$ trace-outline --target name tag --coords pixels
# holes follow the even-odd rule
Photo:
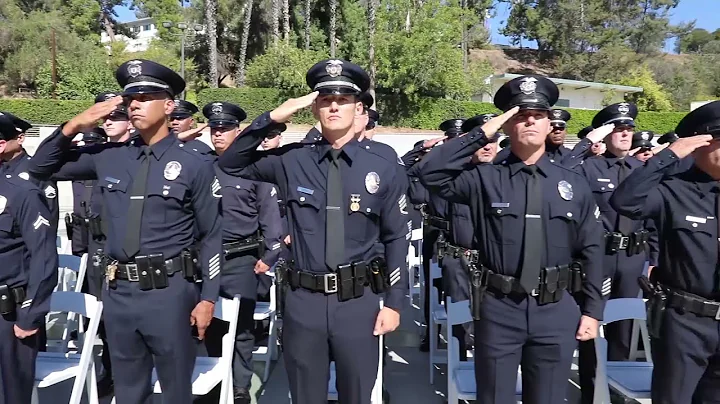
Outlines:
[[[496,203],[491,203],[491,207],[494,208],[507,208],[511,205],[508,203],[503,203],[500,202]]]
[[[110,177],[105,177],[105,181],[112,183],[117,184],[121,181],[120,180]]]
[[[707,223],[707,219],[706,218],[691,216],[687,215],[685,218],[686,221],[697,223],[701,223],[703,224]]]
[[[597,181],[600,182],[608,182],[612,181],[610,179],[602,178],[598,178]]]
[[[297,191],[303,193],[310,195],[312,195],[314,194],[314,190],[302,187],[297,187]]]

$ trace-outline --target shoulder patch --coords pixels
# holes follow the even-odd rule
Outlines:
[[[221,186],[217,177],[215,177],[211,185],[211,189],[213,197],[217,198],[221,198],[222,197],[221,190]]]

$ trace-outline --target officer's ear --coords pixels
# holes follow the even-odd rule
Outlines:
[[[169,97],[164,98],[164,105],[165,115],[169,117],[169,116],[173,111],[175,107],[175,104],[173,99],[168,96]]]
[[[25,137],[24,133],[22,134],[21,134],[16,138],[18,145],[22,146],[22,145],[24,142]]]
[[[0,154],[3,154],[5,151],[7,147],[7,143],[9,143],[5,140],[0,140]]]
[[[320,120],[318,108],[317,104],[317,100],[315,100],[311,105],[311,109],[314,117],[317,122],[318,120],[318,125],[317,123],[318,127],[320,124],[319,120]]]

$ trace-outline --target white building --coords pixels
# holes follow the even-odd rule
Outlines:
[[[615,103],[624,101],[624,96],[628,94],[642,92],[644,88],[602,83],[581,81],[557,78],[549,78],[557,85],[560,91],[559,101],[554,106],[564,108],[599,110],[603,108],[603,101],[606,100],[606,95],[610,96],[609,103]],[[485,83],[490,84],[490,94],[495,94],[500,87],[507,82],[523,75],[506,73],[489,76]],[[492,95],[484,94],[473,98],[476,101],[488,102],[492,103]]]
[[[136,38],[129,38],[123,35],[115,35],[115,41],[124,41],[126,44],[125,52],[141,52],[147,50],[152,40],[157,37],[158,31],[156,24],[152,18],[143,18],[137,20],[124,23],[121,23],[122,26],[129,27],[130,31],[134,33]],[[110,37],[105,32],[101,32],[101,43],[106,45],[109,50]]]

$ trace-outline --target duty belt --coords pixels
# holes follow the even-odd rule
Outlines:
[[[368,262],[362,261],[339,265],[335,272],[323,274],[316,274],[295,269],[292,263],[287,267],[287,274],[282,276],[293,290],[301,288],[314,292],[329,294],[338,294],[339,301],[343,301],[363,296],[365,286],[370,286],[375,294],[383,293],[388,287],[386,276],[386,265],[384,259],[376,258]]]
[[[530,293],[531,296],[538,296],[544,290],[550,293],[554,293],[558,291],[567,290],[572,294],[580,290],[582,286],[582,273],[580,265],[573,264],[542,268],[540,277],[537,284]],[[521,294],[528,294],[521,285],[519,279],[512,276],[497,274],[485,268],[486,272],[483,277],[483,284],[505,295],[514,293]]]
[[[435,228],[442,231],[450,231],[450,223],[449,221],[437,216],[427,215],[425,218],[425,225]]]
[[[625,249],[628,256],[632,256],[640,253],[644,251],[645,246],[648,242],[650,233],[646,230],[639,230],[639,231],[632,233],[627,236],[619,232],[605,233],[606,247],[606,253],[611,254]]]
[[[18,305],[21,305],[25,301],[26,293],[26,286],[11,287],[7,285],[0,285],[0,314],[9,314],[15,311]]]
[[[126,280],[133,282],[139,282],[142,271],[146,271],[151,268],[141,268],[141,265],[134,263],[120,264],[116,264],[117,268],[115,275],[115,279]],[[175,257],[175,258],[164,260],[163,265],[168,276],[171,276],[178,272],[183,271],[184,267],[183,262],[185,257],[179,256]],[[135,259],[141,258],[140,256]]]
[[[720,302],[704,298],[687,292],[670,289],[668,289],[668,306],[698,315],[698,316],[715,318],[715,320],[720,321]]]
[[[438,242],[438,258],[444,257],[442,256],[456,258],[465,257],[469,263],[479,264],[479,251],[457,246],[456,246],[446,242]]]
[[[223,243],[222,247],[226,257],[232,255],[246,252],[251,251],[258,251],[261,245],[264,240],[262,237],[249,237],[239,241]]]

